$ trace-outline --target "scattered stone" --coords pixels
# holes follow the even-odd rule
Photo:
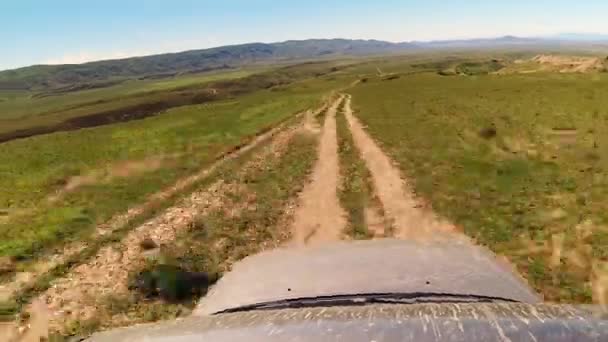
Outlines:
[[[536,158],[538,155],[538,151],[537,151],[533,149],[528,149],[527,152],[528,157],[532,158]]]
[[[564,210],[560,208],[553,210],[549,215],[552,220],[560,220],[566,217],[567,216],[567,212]]]
[[[156,249],[158,248],[158,246],[156,242],[152,239],[149,237],[145,237],[140,243],[140,247],[145,251]]]

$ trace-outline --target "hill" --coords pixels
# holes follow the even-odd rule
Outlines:
[[[164,77],[184,73],[194,73],[214,70],[234,68],[249,64],[308,59],[323,57],[348,55],[355,56],[387,53],[401,51],[415,46],[408,44],[397,44],[373,40],[319,39],[315,40],[291,41],[270,44],[256,43],[156,55],[115,60],[99,61],[76,65],[39,65],[0,72],[0,90],[36,90],[74,86],[78,84],[80,88],[91,88],[104,86],[126,79]]]
[[[351,56],[365,56],[442,49],[478,49],[482,50],[503,48],[546,49],[557,50],[595,48],[608,49],[605,40],[594,40],[576,39],[571,36],[544,38],[525,38],[510,36],[494,38],[397,43],[375,40],[323,39],[295,40],[276,43],[254,43],[155,55],[114,60],[99,61],[81,64],[55,65],[38,65],[11,70],[0,71],[0,90],[27,90],[34,91],[54,89],[69,91],[105,87],[130,79],[161,78],[184,74],[236,68],[253,64],[266,64],[280,62],[291,62],[323,58]]]

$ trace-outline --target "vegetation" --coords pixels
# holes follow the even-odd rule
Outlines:
[[[231,72],[225,75],[216,74],[198,77],[182,77],[169,81],[150,83],[133,82],[117,85],[112,88],[62,93],[50,96],[45,93],[13,93],[9,100],[0,104],[0,142],[58,131],[66,131],[139,119],[159,114],[163,111],[180,106],[207,103],[220,100],[225,100],[260,90],[273,88],[277,90],[294,82],[338,72],[341,67],[338,63],[308,63],[276,69],[251,75],[258,68],[239,72]]]
[[[402,77],[389,83],[374,79],[358,85],[352,92],[357,112],[372,134],[402,167],[404,173],[414,181],[417,193],[429,200],[437,211],[463,228],[466,234],[500,254],[506,255],[537,290],[549,301],[572,302],[591,302],[593,271],[600,262],[608,260],[608,215],[605,209],[605,202],[608,195],[608,149],[608,98],[602,95],[608,90],[608,78],[603,74],[569,74],[479,75],[475,78],[447,77],[427,73]]]
[[[314,106],[326,91],[344,83],[344,79],[320,79],[315,78],[289,86],[259,91],[239,97],[238,101],[216,102],[212,104],[180,107],[141,121],[124,123],[84,130],[46,135],[0,144],[0,206],[8,209],[9,215],[0,218],[0,255],[27,258],[74,239],[79,240],[89,235],[96,224],[104,222],[114,215],[127,209],[130,205],[142,202],[148,195],[171,184],[176,180],[208,165],[219,156],[233,149],[266,128],[274,126],[294,113]]]
[[[486,62],[468,62],[462,63],[457,65],[455,69],[456,73],[468,75],[482,75],[487,74],[501,70],[505,66],[497,60],[493,60]]]
[[[0,72],[0,90],[34,90],[76,87],[80,88],[101,87],[128,79],[139,79],[165,77],[183,74],[227,69],[259,63],[273,63],[333,56],[354,55],[368,55],[410,49],[409,44],[394,44],[386,42],[376,41],[336,39],[319,39],[318,40],[292,41],[270,44],[257,43],[222,47],[132,58],[94,62],[77,65],[40,65]]]
[[[269,142],[262,145],[245,152],[232,159],[228,159],[206,177],[199,180],[182,189],[178,192],[161,200],[157,200],[150,205],[145,207],[144,211],[110,233],[99,237],[83,238],[87,245],[83,249],[71,255],[62,263],[58,264],[43,274],[39,275],[34,282],[21,289],[8,301],[4,302],[0,301],[0,322],[4,319],[10,319],[37,295],[49,288],[53,280],[64,276],[75,267],[86,262],[96,255],[99,250],[106,245],[119,243],[130,231],[169,207],[175,205],[187,195],[199,189],[203,189],[227,174],[232,173],[249,160],[264,146]],[[97,320],[82,322],[74,322],[67,327],[78,327],[78,331],[86,335],[87,329],[80,329],[81,326],[98,329],[101,322]],[[208,263],[201,263],[195,268],[191,265],[186,265],[189,269],[198,270],[209,270]],[[139,247],[152,248],[149,240],[142,240]],[[109,303],[115,311],[117,301],[113,301],[109,297]],[[288,119],[286,124],[290,124],[296,117]],[[163,246],[157,246],[154,242],[154,248]],[[154,266],[154,262],[149,265]]]

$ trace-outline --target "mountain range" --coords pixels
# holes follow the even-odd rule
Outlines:
[[[250,64],[284,62],[343,56],[366,56],[402,53],[410,51],[458,48],[459,49],[484,49],[506,47],[562,47],[566,45],[595,44],[605,44],[608,48],[608,36],[565,34],[552,37],[540,38],[525,38],[510,36],[486,39],[453,40],[422,42],[405,42],[397,43],[375,40],[326,39],[295,40],[276,43],[254,43],[213,48],[122,59],[92,62],[81,64],[51,65],[38,65],[0,72],[0,90],[37,90],[59,88],[78,84],[93,87],[116,83],[126,79],[139,79],[157,77],[166,77],[184,73],[194,73],[214,70],[235,68]]]

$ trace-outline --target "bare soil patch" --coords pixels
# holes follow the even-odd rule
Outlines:
[[[336,130],[336,113],[339,105],[343,100],[342,96],[330,106],[326,115],[319,148],[319,156],[312,175],[311,181],[304,189],[300,196],[298,209],[296,210],[292,227],[293,235],[292,243],[297,246],[322,243],[340,240],[346,223],[344,210],[340,207],[337,192],[339,173],[337,135]]]
[[[602,59],[597,57],[564,56],[548,55],[537,55],[531,60],[542,65],[552,67],[558,68],[559,71],[563,73],[584,73],[603,70],[605,69],[605,65]]]
[[[365,211],[365,219],[367,226],[368,230],[372,233],[374,238],[380,238],[387,237],[389,232],[386,228],[386,224],[385,219],[379,208],[368,206]]]
[[[39,301],[35,301],[26,309],[28,320],[20,322],[0,322],[0,341],[13,342],[34,342],[45,341],[48,337],[48,329],[49,313],[44,304]]]

